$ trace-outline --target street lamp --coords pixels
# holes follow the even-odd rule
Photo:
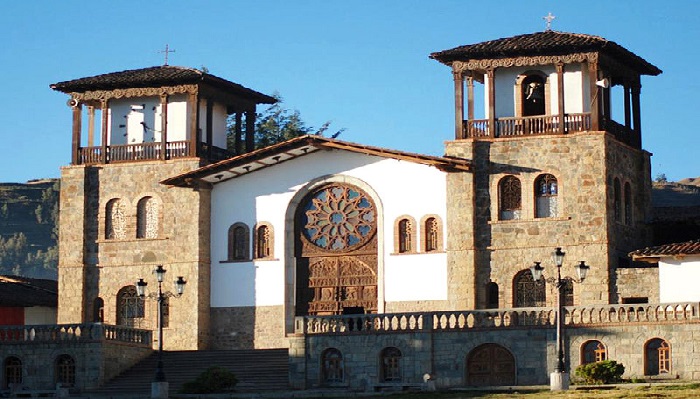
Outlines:
[[[168,399],[168,384],[165,378],[162,356],[163,348],[163,308],[165,297],[180,297],[183,293],[186,282],[182,276],[178,276],[174,283],[176,294],[168,291],[164,292],[161,287],[167,271],[162,265],[158,265],[153,272],[156,276],[158,284],[158,292],[146,295],[146,290],[147,282],[141,277],[136,284],[137,294],[142,298],[156,299],[158,306],[158,358],[155,376],[152,386],[151,393],[151,398],[156,399]]]
[[[564,360],[562,331],[564,324],[564,316],[562,298],[567,279],[581,284],[585,279],[589,268],[582,260],[575,268],[578,279],[566,278],[562,279],[561,270],[565,253],[558,246],[552,254],[552,259],[557,268],[557,276],[548,278],[543,281],[552,284],[556,287],[557,293],[556,334],[556,340],[557,361],[555,367],[554,372],[550,374],[550,389],[553,391],[564,390],[568,390],[569,386],[568,374]],[[541,262],[535,262],[530,268],[534,282],[540,281],[542,278],[544,267],[541,266]]]

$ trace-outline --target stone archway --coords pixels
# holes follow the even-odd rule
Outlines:
[[[468,354],[466,362],[466,373],[465,380],[467,385],[476,386],[500,386],[515,385],[516,380],[515,375],[515,361],[513,355],[505,348],[499,345],[490,343],[481,345],[474,349]]]
[[[298,206],[295,219],[296,297],[296,316],[362,313],[376,313],[378,308],[377,293],[377,256],[378,252],[377,237],[377,224],[378,212],[373,200],[367,193],[355,186],[339,182],[322,185],[305,196]]]

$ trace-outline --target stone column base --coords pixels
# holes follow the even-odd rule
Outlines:
[[[151,399],[168,399],[169,395],[169,383],[165,381],[160,382],[151,382]]]
[[[550,374],[550,391],[557,391],[568,390],[570,382],[569,378],[569,374],[566,372],[559,372],[555,371]]]

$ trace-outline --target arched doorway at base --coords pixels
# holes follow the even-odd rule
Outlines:
[[[481,345],[472,350],[467,356],[466,363],[466,375],[465,377],[466,385],[475,386],[503,386],[516,384],[515,371],[515,361],[513,355],[505,348],[499,345],[490,343]]]

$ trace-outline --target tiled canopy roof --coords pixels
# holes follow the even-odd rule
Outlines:
[[[208,184],[214,184],[244,175],[265,168],[277,165],[286,161],[313,153],[320,150],[340,150],[406,161],[433,166],[441,170],[452,171],[471,171],[471,161],[458,158],[442,157],[411,153],[383,148],[364,145],[313,135],[305,135],[288,140],[284,142],[263,148],[187,172],[161,181],[162,184],[177,186],[187,186],[197,182]]]
[[[432,53],[429,57],[448,65],[453,61],[459,60],[463,61],[473,59],[491,59],[524,56],[557,55],[597,51],[608,55],[636,70],[641,74],[656,75],[661,73],[660,69],[616,43],[597,36],[548,30],[546,31],[487,41]]]
[[[629,256],[636,260],[640,258],[648,258],[652,257],[656,258],[667,257],[672,257],[688,255],[700,255],[700,239],[689,241],[688,242],[667,244],[658,246],[644,248],[630,253]]]
[[[0,306],[11,307],[30,307],[34,306],[53,307],[57,307],[58,287],[57,281],[44,279],[35,279],[17,276],[0,276]]]
[[[91,91],[149,87],[171,86],[185,84],[193,84],[203,82],[208,83],[215,87],[252,99],[259,103],[271,104],[277,102],[274,98],[229,81],[193,68],[174,66],[156,66],[147,68],[123,71],[76,79],[57,83],[50,85],[52,89],[66,93]]]

